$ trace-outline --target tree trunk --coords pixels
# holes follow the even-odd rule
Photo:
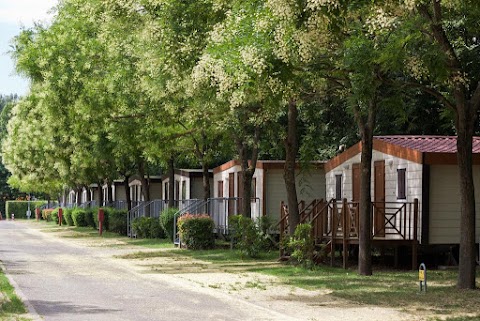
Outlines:
[[[289,225],[289,234],[294,235],[295,230],[300,221],[298,202],[297,196],[295,174],[296,162],[296,158],[298,151],[297,128],[297,123],[298,111],[295,101],[290,101],[288,105],[288,119],[287,136],[284,142],[286,154],[286,159],[284,169],[284,178],[287,194],[288,207],[289,219],[288,217]]]
[[[371,248],[372,226],[371,215],[372,211],[371,204],[371,168],[372,158],[373,136],[362,137],[361,167],[360,190],[359,219],[360,226],[359,241],[359,275],[372,275]]]
[[[202,166],[203,178],[202,176],[203,182],[203,186],[204,194],[203,198],[205,201],[209,199],[211,197],[210,192],[210,180],[209,169],[208,165],[205,161],[204,159],[200,162],[202,162]]]
[[[459,269],[457,286],[461,289],[475,289],[476,285],[476,265],[475,226],[475,201],[472,160],[473,128],[475,116],[469,114],[465,105],[461,106],[457,106],[456,124],[457,130],[457,154],[459,173],[461,203],[460,236]]]
[[[249,161],[248,152],[249,146],[244,137],[236,136],[235,140],[240,160],[242,170],[243,186],[243,197],[241,201],[241,207],[239,210],[243,215],[250,218],[252,217],[251,208],[251,189],[252,179],[256,169],[256,163],[258,159],[258,145],[260,137],[260,130],[257,125],[254,130],[255,131],[253,139],[253,143],[251,147],[251,157]]]
[[[83,191],[81,187],[77,187],[75,191],[76,193],[76,205],[77,207],[81,205],[82,191]]]
[[[87,186],[85,187],[86,191],[86,202],[91,202],[92,199],[91,195],[91,191],[89,187]]]
[[[466,86],[466,82],[458,76],[465,74],[465,65],[455,51],[451,41],[448,37],[442,16],[442,1],[436,0],[418,6],[419,12],[430,24],[432,38],[437,42],[447,58],[444,67],[450,74],[449,79],[454,86],[451,95],[455,103],[440,93],[431,90],[426,91],[438,99],[447,107],[452,108],[455,112],[455,124],[457,132],[457,155],[460,185],[460,196],[461,200],[459,269],[457,287],[461,289],[474,289],[476,281],[475,260],[476,256],[475,249],[475,202],[472,160],[472,152],[474,125],[477,119],[477,113],[480,107],[480,82],[476,83],[476,87],[470,97],[469,90]]]
[[[112,182],[109,180],[108,179],[106,183],[107,185],[107,201],[105,205],[105,206],[109,206],[113,201],[113,197]]]
[[[171,208],[175,207],[175,192],[174,190],[175,186],[174,157],[175,156],[171,156],[168,161],[168,175],[169,179],[168,200],[168,207]]]
[[[104,206],[103,201],[103,196],[104,198],[103,191],[103,184],[104,183],[100,182],[98,183],[97,183],[99,190],[99,202],[98,206],[100,207]]]
[[[132,207],[132,202],[130,193],[129,180],[130,175],[124,175],[124,181],[125,197],[127,205],[127,210],[130,211]]]
[[[366,119],[362,115],[359,106],[354,106],[354,112],[356,121],[361,134],[362,147],[361,152],[361,167],[360,190],[359,219],[359,246],[358,273],[361,275],[372,275],[371,245],[372,233],[371,182],[371,171],[373,143],[373,134],[376,116],[376,95],[369,104],[368,113]]]
[[[138,167],[139,171],[140,179],[142,188],[141,189],[143,197],[143,199],[145,203],[149,203],[150,201],[150,180],[147,172],[145,168],[145,161],[141,160]],[[151,215],[150,210],[150,206],[146,206],[144,212],[146,217],[150,217]]]

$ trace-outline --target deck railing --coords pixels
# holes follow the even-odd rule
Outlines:
[[[300,223],[309,223],[313,226],[312,233],[316,244],[329,242],[332,246],[337,243],[343,243],[344,249],[350,243],[359,243],[359,202],[348,202],[345,198],[341,203],[333,199],[327,203],[322,200],[314,200],[300,212]],[[372,240],[382,242],[408,241],[412,246],[412,257],[416,257],[416,246],[418,242],[419,212],[419,206],[418,201],[416,198],[413,202],[405,202],[401,203],[393,202],[372,202],[371,218],[372,226]],[[281,208],[281,218],[279,223],[280,229],[280,240],[288,235],[288,208],[282,201]],[[283,249],[281,249],[280,255],[284,255]],[[344,255],[348,252],[344,250]],[[412,258],[412,263],[416,260]],[[344,265],[346,261],[344,257]]]
[[[349,240],[358,240],[359,222],[359,202],[348,202],[344,199],[341,203],[333,199],[327,203],[322,200],[313,200],[300,214],[300,223],[308,223],[312,224],[315,238],[319,239],[324,238],[345,238]],[[390,202],[372,202],[372,239],[377,240],[383,239],[388,240],[413,240],[417,241],[418,229],[418,199],[413,202],[406,202],[402,203]],[[281,232],[287,233],[288,221],[288,208],[282,201],[281,212],[281,219],[279,223]]]

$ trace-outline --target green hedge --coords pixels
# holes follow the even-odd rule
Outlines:
[[[64,208],[63,211],[63,216],[68,226],[74,226],[74,223],[72,215],[73,211],[73,209],[71,208]]]
[[[160,213],[160,217],[159,218],[161,227],[162,227],[165,237],[171,240],[173,239],[173,233],[174,225],[175,221],[174,216],[178,211],[178,209],[176,208],[168,208]]]
[[[186,248],[195,250],[204,249],[209,249],[213,248],[215,244],[215,240],[213,230],[215,226],[213,220],[207,214],[197,215],[187,214],[180,217],[178,221],[178,228],[181,242]]]
[[[117,233],[121,235],[127,235],[127,210],[109,210],[108,213],[108,219],[109,223],[108,228],[107,230],[111,232]]]
[[[12,213],[15,214],[15,218],[18,219],[23,219],[27,218],[26,213],[28,209],[28,203],[30,203],[31,217],[31,218],[35,219],[35,209],[36,207],[40,207],[48,202],[46,201],[7,201],[6,204],[6,219],[10,218]]]
[[[62,224],[74,225],[78,227],[86,227],[90,226],[94,228],[98,228],[98,208],[86,208],[88,209],[79,208],[67,209],[63,208],[63,219]],[[127,210],[119,210],[106,207],[104,210],[104,221],[103,230],[109,231],[123,235],[127,235]],[[48,213],[48,218],[55,221],[58,225],[58,212],[59,208],[57,208]],[[158,229],[162,230],[159,223],[158,224]]]
[[[86,210],[82,208],[74,208],[71,215],[73,222],[73,224],[78,227],[84,227],[88,226],[86,218]]]
[[[164,238],[165,236],[163,229],[158,218],[148,217],[140,217],[133,220],[132,225],[133,232],[135,233],[138,238],[146,238],[150,239],[159,238]]]
[[[91,227],[96,228],[94,217],[96,215],[98,215],[98,208],[88,208],[84,210],[85,212],[85,218],[86,226],[90,226]]]

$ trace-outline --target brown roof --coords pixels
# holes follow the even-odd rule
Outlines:
[[[410,149],[416,150],[420,152],[431,153],[456,153],[457,149],[456,143],[457,141],[457,136],[402,136],[375,136],[374,139],[381,140],[388,143]],[[472,149],[473,153],[480,153],[480,137],[473,137],[473,147]]]
[[[398,136],[375,136],[373,142],[373,149],[394,156],[409,160],[421,164],[457,164],[456,150],[457,152],[456,144],[457,136],[412,136],[400,135]],[[327,172],[331,170],[361,152],[362,146],[360,141],[348,149],[344,152],[334,157],[325,164],[325,169]],[[473,137],[473,145],[472,150],[473,154],[473,164],[480,164],[480,137]]]

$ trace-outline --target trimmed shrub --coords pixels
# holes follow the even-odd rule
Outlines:
[[[132,223],[132,228],[134,232],[138,238],[164,238],[164,234],[162,229],[158,218],[148,217],[140,217],[135,219]]]
[[[43,210],[42,211],[42,219],[48,222],[53,220],[52,215],[52,211],[53,213],[54,209],[45,209]]]
[[[91,227],[96,228],[95,222],[94,219],[94,215],[97,215],[98,211],[98,208],[88,208],[86,209],[85,210],[85,218],[86,226],[90,226]]]
[[[179,218],[177,223],[181,242],[186,248],[194,250],[214,248],[215,240],[213,230],[215,226],[213,221],[208,214],[195,215],[189,214],[185,214]]]
[[[229,226],[231,230],[233,241],[234,248],[238,249],[242,255],[254,258],[258,257],[262,249],[266,248],[268,245],[267,239],[267,235],[263,233],[259,227],[249,218],[242,215],[234,215],[229,218]]]
[[[28,209],[28,205],[30,202],[31,218],[35,218],[35,209],[36,207],[40,207],[48,202],[46,201],[7,201],[6,204],[5,213],[6,219],[11,218],[11,213],[15,214],[15,218],[18,219],[27,218],[26,213]]]
[[[71,217],[73,221],[73,224],[78,227],[85,227],[89,225],[87,225],[86,216],[86,210],[81,208],[75,208],[71,213]]]
[[[160,223],[162,228],[164,232],[165,237],[171,240],[173,240],[174,235],[173,234],[175,219],[174,215],[178,212],[178,208],[169,208],[167,209],[166,209],[160,213]]]
[[[74,222],[72,217],[73,209],[69,208],[67,208],[63,210],[63,216],[65,219],[66,223],[70,226],[74,226]]]
[[[132,222],[132,229],[137,238],[147,238],[148,232],[149,234],[150,225],[150,221],[148,217],[137,217],[139,218],[135,218]]]
[[[123,235],[127,235],[127,211],[125,210],[112,210],[114,211],[109,211],[108,216],[108,222],[109,220],[108,229],[106,230]]]
[[[297,225],[293,237],[290,237],[288,242],[287,247],[291,252],[291,259],[296,263],[301,265],[306,268],[311,268],[314,264],[313,258],[314,256],[314,241],[312,235],[312,226],[306,223]]]

